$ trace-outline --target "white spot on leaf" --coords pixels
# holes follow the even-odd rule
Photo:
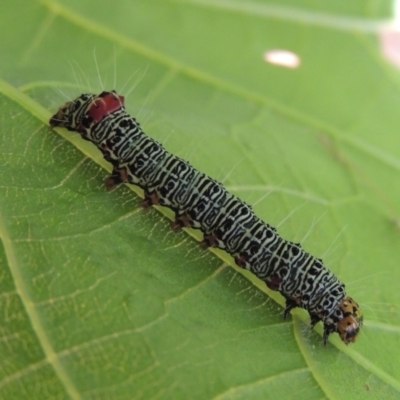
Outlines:
[[[264,61],[274,65],[290,68],[294,69],[299,67],[301,63],[300,57],[296,53],[286,50],[277,49],[273,50],[270,50],[264,53]]]

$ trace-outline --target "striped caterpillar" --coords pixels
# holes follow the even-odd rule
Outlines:
[[[279,291],[286,300],[284,319],[296,306],[308,310],[312,328],[321,320],[324,327],[323,339],[325,346],[331,333],[337,332],[344,343],[348,344],[357,340],[362,324],[362,313],[357,303],[345,294],[345,286],[326,268],[321,260],[305,252],[300,245],[285,240],[279,236],[275,229],[257,217],[250,206],[226,190],[223,185],[194,168],[186,161],[177,157],[165,150],[163,146],[145,134],[137,121],[125,111],[124,98],[114,91],[98,94],[84,94],[62,106],[50,120],[51,127],[63,127],[79,133],[82,138],[95,144],[106,160],[113,165],[113,171],[104,183],[110,191],[124,182],[140,186],[144,191],[143,208],[161,204],[175,211],[174,229],[189,227],[202,230],[204,237],[202,246],[222,248],[231,255],[239,267],[249,270],[265,283],[272,290]]]

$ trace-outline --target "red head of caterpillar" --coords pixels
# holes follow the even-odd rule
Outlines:
[[[184,226],[200,229],[204,234],[203,245],[218,247],[228,252],[235,260],[238,266],[249,270],[262,280],[273,290],[279,291],[286,300],[285,318],[295,306],[303,308],[310,313],[312,327],[321,320],[324,326],[324,344],[331,333],[337,332],[345,345],[354,342],[358,337],[362,324],[362,313],[357,303],[345,294],[345,287],[332,272],[328,270],[321,260],[304,251],[300,245],[287,241],[279,236],[275,229],[257,217],[250,206],[226,190],[223,185],[197,170],[187,162],[166,151],[163,146],[147,136],[142,130],[139,123],[125,111],[123,97],[112,91],[99,94],[84,94],[62,106],[50,120],[50,126],[63,127],[81,134],[82,138],[93,142],[113,166],[113,172],[105,183],[110,190],[122,183],[136,184],[145,190],[144,206],[158,204],[171,208],[175,213],[174,227]]]

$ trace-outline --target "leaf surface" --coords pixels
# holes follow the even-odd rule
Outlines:
[[[386,1],[339,1],[323,8],[316,1],[164,1],[51,1],[1,1],[0,25],[7,34],[1,36],[0,93],[1,158],[0,207],[0,399],[146,399],[151,398],[280,399],[399,398],[400,360],[394,355],[399,343],[399,215],[400,193],[398,186],[400,156],[398,99],[400,95],[399,74],[381,56],[379,33],[382,19],[390,15]],[[346,348],[335,334],[326,348],[322,344],[320,326],[311,333],[306,312],[296,310],[286,322],[282,318],[282,298],[249,274],[239,270],[224,252],[204,252],[186,232],[172,233],[168,219],[157,210],[141,211],[139,197],[126,186],[108,194],[102,184],[110,168],[95,148],[70,132],[49,129],[48,119],[66,100],[88,90],[99,92],[102,87],[126,94],[127,109],[140,120],[145,132],[210,176],[223,181],[228,189],[249,203],[260,217],[276,227],[285,239],[302,243],[305,249],[324,260],[364,309],[365,323],[359,342]],[[300,56],[301,66],[292,70],[264,62],[265,52],[278,49],[290,50]]]

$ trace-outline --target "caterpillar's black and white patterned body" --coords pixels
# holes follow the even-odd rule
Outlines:
[[[86,140],[93,142],[113,166],[113,172],[105,183],[110,190],[122,183],[131,183],[143,188],[145,195],[144,206],[159,205],[168,207],[175,212],[175,227],[189,227],[200,229],[204,234],[203,244],[220,248],[232,255],[238,265],[249,270],[266,283],[268,287],[281,293],[286,299],[285,318],[295,306],[303,308],[310,313],[312,327],[321,320],[324,325],[324,340],[325,344],[330,333],[338,332],[343,342],[347,344],[355,341],[362,325],[362,314],[357,303],[345,294],[345,286],[326,268],[321,260],[304,251],[300,245],[285,240],[279,236],[275,229],[257,217],[250,206],[226,190],[223,185],[197,170],[188,163],[165,150],[163,146],[145,134],[137,121],[126,112],[123,97],[113,92],[104,92],[99,95],[85,94],[66,104],[51,118],[50,125],[78,132]]]

